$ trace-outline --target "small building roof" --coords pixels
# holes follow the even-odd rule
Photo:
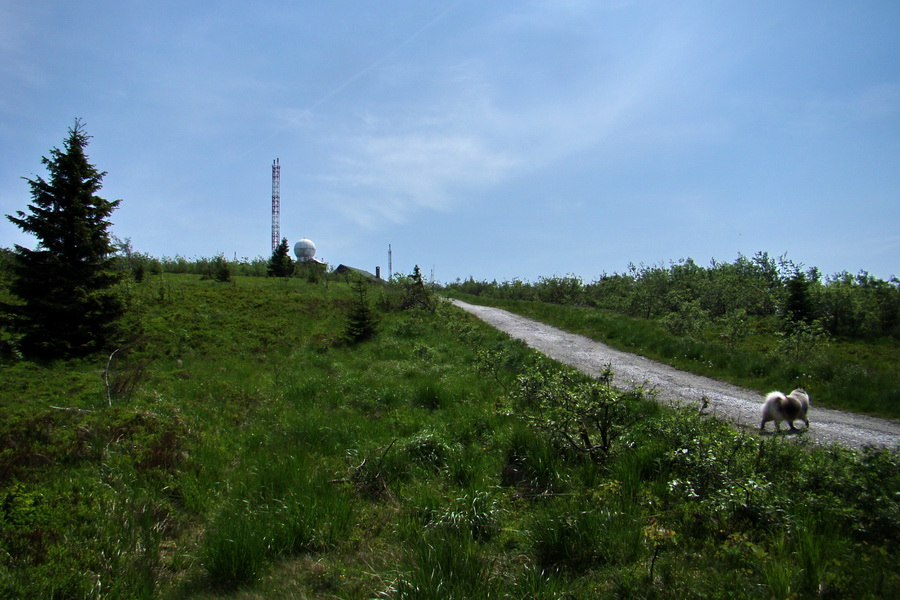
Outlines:
[[[333,271],[337,274],[344,275],[356,274],[367,280],[374,282],[382,282],[383,280],[371,273],[362,269],[352,267],[342,264],[341,264]]]

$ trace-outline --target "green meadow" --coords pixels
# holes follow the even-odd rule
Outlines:
[[[647,393],[611,389],[607,372],[589,378],[550,361],[401,278],[387,285],[350,282],[333,276],[280,278],[233,276],[224,281],[185,273],[144,273],[121,288],[127,307],[123,336],[115,351],[66,361],[34,362],[19,357],[4,340],[0,377],[0,598],[322,599],[835,598],[900,598],[900,452],[896,449],[852,450],[811,445],[802,436],[745,434],[692,409],[675,410],[658,406]],[[603,312],[610,321],[591,325],[613,330],[615,317]]]

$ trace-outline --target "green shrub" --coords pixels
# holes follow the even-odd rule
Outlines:
[[[597,379],[588,378],[570,368],[544,367],[532,369],[518,377],[516,386],[510,395],[512,412],[533,427],[547,432],[558,446],[576,454],[581,454],[597,462],[605,460],[611,451],[613,443],[640,417],[633,404],[634,398],[643,395],[641,390],[625,393],[613,389],[611,385],[611,370],[607,367]]]

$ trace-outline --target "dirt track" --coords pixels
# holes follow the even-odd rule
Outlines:
[[[656,390],[659,401],[689,403],[698,407],[704,395],[709,401],[707,412],[734,422],[741,428],[758,429],[763,398],[760,393],[723,382],[685,372],[640,356],[616,350],[604,344],[495,308],[473,305],[452,299],[454,304],[551,358],[593,375],[607,364],[611,364],[614,374],[614,383],[617,387],[626,388],[644,383]],[[815,405],[815,390],[809,390],[812,404],[809,415],[811,428],[802,434],[824,444],[836,442],[857,448],[868,445],[893,446],[900,445],[900,426],[897,422],[821,408]],[[766,425],[771,432],[772,424]]]

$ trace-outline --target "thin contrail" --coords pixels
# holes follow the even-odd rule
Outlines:
[[[355,82],[380,66],[398,53],[422,34],[434,26],[459,5],[463,0],[458,0],[452,4],[430,21],[418,29],[405,40],[368,66],[361,70],[321,97],[302,111],[305,113],[309,113],[350,86]],[[238,158],[243,158],[252,153],[288,128],[283,126],[258,143],[258,144],[244,153]]]
[[[395,55],[412,42],[423,33],[435,25],[460,4],[460,0],[451,5],[437,16],[429,22],[416,31],[404,41],[367,67],[355,74],[344,82],[326,94],[307,108],[306,111],[311,111],[329,99],[338,94],[357,80],[377,68],[382,64]]]

